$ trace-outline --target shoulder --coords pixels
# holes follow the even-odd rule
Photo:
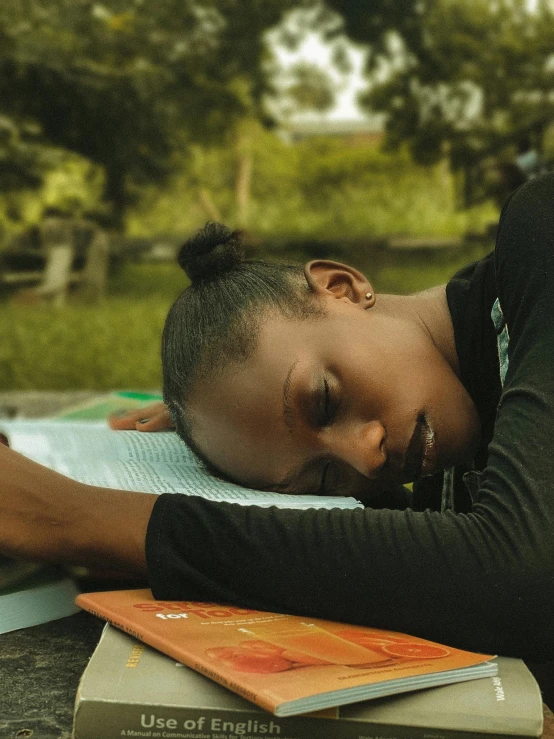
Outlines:
[[[527,272],[530,267],[533,272],[540,272],[554,262],[554,172],[533,179],[515,191],[503,207],[500,217],[495,253],[496,257],[497,277],[502,278],[504,268],[513,270],[520,266]]]
[[[464,337],[480,343],[485,340],[483,333],[487,333],[487,328],[493,303],[497,297],[495,262],[495,253],[492,252],[481,260],[471,263],[460,270],[453,276],[446,286],[446,295],[455,333],[458,349],[462,350],[462,345],[466,343]]]
[[[554,174],[547,174],[530,181],[516,191],[505,205],[501,214],[495,252],[495,270],[499,301],[507,321],[511,325],[531,320],[534,315],[544,315],[549,312],[554,298]]]

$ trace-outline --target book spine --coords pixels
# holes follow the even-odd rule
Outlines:
[[[264,698],[257,693],[246,688],[237,682],[229,680],[195,658],[191,658],[189,654],[172,642],[161,639],[158,635],[145,631],[137,630],[135,623],[128,623],[117,614],[113,614],[106,611],[102,613],[89,604],[85,595],[81,595],[79,601],[82,605],[86,605],[87,610],[94,615],[142,642],[162,652],[223,686],[273,714],[278,705]]]
[[[378,724],[355,720],[328,719],[305,716],[278,718],[270,714],[256,712],[118,703],[110,701],[83,701],[77,705],[74,721],[73,739],[119,739],[126,737],[141,739],[263,739],[269,737],[279,737],[283,739],[418,739],[511,739],[529,739],[532,735],[494,734]]]

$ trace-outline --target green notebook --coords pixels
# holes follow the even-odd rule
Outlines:
[[[87,420],[96,421],[107,418],[111,414],[140,408],[163,400],[162,395],[158,393],[153,393],[129,391],[116,391],[109,393],[101,394],[81,403],[68,407],[57,413],[54,417],[69,420]]]

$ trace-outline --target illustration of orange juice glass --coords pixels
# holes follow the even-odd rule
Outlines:
[[[368,665],[391,660],[389,656],[346,640],[315,624],[306,621],[290,625],[273,623],[267,624],[249,625],[248,629],[241,628],[240,631],[254,636],[286,650],[297,651],[331,664],[349,666]]]

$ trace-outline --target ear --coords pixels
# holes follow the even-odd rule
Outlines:
[[[354,303],[360,304],[364,309],[372,306],[375,302],[375,294],[371,285],[362,273],[354,268],[344,264],[328,260],[314,260],[307,263],[304,267],[305,278],[312,292],[317,295],[332,297],[339,299],[347,299]]]

